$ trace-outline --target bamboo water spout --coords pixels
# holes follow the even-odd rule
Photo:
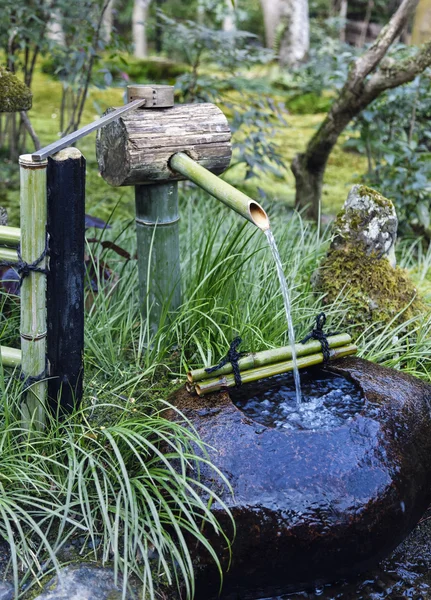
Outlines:
[[[203,167],[182,151],[173,155],[168,163],[171,168],[190,180],[262,230],[268,230],[270,227],[269,219],[265,211],[260,204],[218,177]]]

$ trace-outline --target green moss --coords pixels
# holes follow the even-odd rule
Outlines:
[[[362,185],[358,187],[358,192],[361,197],[368,196],[379,206],[383,208],[389,209],[393,208],[392,202],[383,196],[377,191],[365,185]]]
[[[348,244],[343,249],[339,248],[331,250],[320,266],[316,280],[316,290],[325,293],[324,302],[328,304],[339,300],[341,295],[345,297],[349,305],[348,320],[351,324],[361,326],[377,322],[388,323],[396,317],[396,321],[401,323],[418,314],[423,310],[422,301],[418,298],[416,289],[405,271],[397,267],[393,268],[387,260],[378,258],[375,254],[367,255],[362,248]],[[404,311],[398,318],[397,315],[402,311]]]
[[[291,98],[286,101],[286,106],[292,114],[303,115],[325,113],[328,111],[333,101],[332,98],[323,96],[310,92],[311,93],[300,94]]]
[[[8,71],[4,68],[0,66],[0,112],[13,112],[26,111],[30,109],[32,105],[32,95],[30,89],[23,83],[12,73]]]

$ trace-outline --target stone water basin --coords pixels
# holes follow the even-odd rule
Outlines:
[[[237,525],[231,564],[223,540],[208,528],[205,533],[216,549],[225,570],[223,588],[220,598],[227,600],[254,600],[318,586],[369,569],[393,550],[414,527],[431,500],[431,386],[411,376],[356,358],[345,358],[331,364],[329,370],[354,382],[361,389],[365,402],[358,414],[339,426],[324,430],[304,430],[284,431],[263,425],[248,417],[235,406],[227,391],[200,398],[181,390],[171,400],[190,421],[208,447],[209,459],[230,481],[234,495],[214,479],[214,471],[202,469],[201,480],[206,486],[217,486],[221,499],[230,509]],[[193,551],[196,568],[196,600],[208,600],[218,597],[219,577],[210,557],[198,548]],[[230,523],[220,505],[212,508],[229,533]]]

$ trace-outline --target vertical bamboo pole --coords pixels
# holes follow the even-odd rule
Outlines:
[[[49,367],[48,396],[51,412],[59,417],[73,411],[74,407],[78,407],[82,398],[83,378],[84,322],[84,277],[85,273],[84,258],[85,234],[85,176],[86,160],[77,148],[66,148],[49,158],[47,175],[48,211],[47,229],[50,241],[50,267],[47,279],[47,317],[48,321],[47,352]]]
[[[33,162],[31,155],[21,155],[19,159],[20,169],[20,207],[21,229],[21,252],[23,261],[30,264],[37,260],[44,253],[46,242],[46,218],[47,214],[46,195],[46,175],[47,161]],[[43,273],[31,272],[23,280],[21,291],[21,329],[22,370],[24,378],[31,382],[29,378],[38,377],[44,374],[46,363],[46,277]],[[22,414],[24,427],[43,428],[45,421],[45,408],[46,380],[33,383],[26,393],[22,405]],[[37,266],[43,269],[46,265],[46,258]]]
[[[167,306],[169,310],[175,310],[180,306],[181,300],[179,246],[179,215],[177,182],[135,186],[137,243],[138,247],[138,262],[141,306],[143,314],[147,319],[150,332],[154,334],[158,329],[163,313],[163,305]]]

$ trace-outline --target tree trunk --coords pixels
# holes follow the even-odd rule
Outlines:
[[[402,0],[401,5],[375,41],[361,57],[351,64],[347,80],[338,97],[321,125],[309,142],[305,152],[296,155],[291,165],[296,181],[296,199],[295,204],[298,209],[303,210],[305,215],[313,219],[318,219],[324,172],[329,156],[340,135],[351,120],[379,96],[383,92],[411,81],[431,64],[431,41],[420,48],[415,55],[396,62],[392,60],[383,60],[390,46],[399,36],[416,7],[418,0]]]
[[[351,93],[347,93],[335,102],[327,116],[309,143],[305,152],[297,154],[294,158],[291,166],[296,182],[296,188],[295,207],[303,212],[304,216],[313,220],[317,220],[319,216],[324,173],[328,159],[340,135],[348,124],[364,107],[360,100]]]
[[[340,33],[340,41],[345,43],[346,39],[346,28],[347,18],[348,0],[341,0],[340,10],[339,15],[341,24]]]
[[[102,39],[106,42],[111,42],[113,23],[113,12],[114,4],[115,0],[109,0],[109,2],[103,16],[102,27]]]
[[[222,27],[223,31],[227,32],[236,30],[236,20],[235,11],[232,5],[229,0],[227,0],[226,5],[226,11],[223,20]]]
[[[280,0],[261,0],[261,4],[263,13],[265,32],[266,46],[271,49],[274,48],[277,27],[279,23],[280,11]]]
[[[296,66],[305,59],[309,49],[309,21],[308,0],[280,0],[280,14],[281,22],[284,28],[280,43],[279,56],[279,61],[282,66]]]
[[[138,58],[146,58],[148,50],[147,46],[146,23],[148,16],[148,8],[151,0],[134,0],[134,4],[132,20],[132,28],[134,47],[134,56]]]
[[[48,22],[46,30],[46,37],[51,40],[62,46],[66,45],[65,35],[62,24],[62,18],[60,10],[57,9],[52,12],[51,18]]]

